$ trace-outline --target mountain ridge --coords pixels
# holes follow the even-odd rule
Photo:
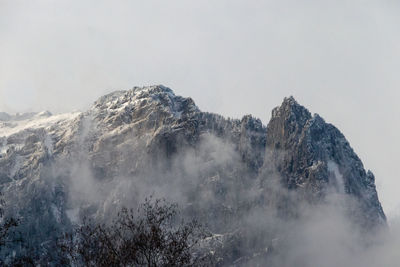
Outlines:
[[[261,228],[260,233],[268,233],[261,241],[246,230],[258,226],[258,221],[269,221],[278,214],[277,220],[283,222],[301,216],[301,207],[329,202],[333,195],[351,209],[345,209],[352,221],[367,231],[387,224],[375,187],[375,178],[371,171],[367,171],[341,132],[334,126],[326,122],[317,114],[313,115],[292,97],[285,98],[280,106],[273,109],[270,121],[264,126],[260,120],[247,114],[240,119],[227,119],[220,115],[201,111],[192,99],[176,96],[172,90],[162,85],[155,85],[123,91],[116,91],[99,98],[87,111],[55,115],[45,114],[37,118],[33,115],[25,120],[14,121],[7,116],[0,117],[0,184],[7,202],[14,206],[7,210],[7,214],[20,214],[27,224],[22,230],[33,244],[49,244],[40,248],[38,254],[51,250],[51,245],[58,233],[70,228],[84,217],[106,221],[114,215],[116,206],[133,206],[149,194],[171,200],[181,205],[185,215],[194,215],[204,222],[208,223],[212,232],[222,234],[226,249],[231,248],[236,253],[226,251],[222,265],[229,265],[241,258],[249,258],[254,251],[263,251],[277,237],[273,230]],[[254,240],[246,244],[257,244],[252,247],[239,248],[244,240]],[[257,221],[248,221],[242,218],[255,216],[260,217]]]

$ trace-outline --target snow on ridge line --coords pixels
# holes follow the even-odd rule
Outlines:
[[[40,116],[35,116],[31,118],[24,120],[12,120],[5,122],[0,122],[0,137],[6,137],[27,129],[34,129],[45,128],[59,122],[72,120],[79,116],[82,112],[72,112],[70,113],[66,113],[55,115],[51,115],[46,117]]]
[[[175,94],[173,90],[163,85],[151,85],[153,86],[134,87],[128,90],[120,90],[112,92],[99,98],[90,108],[91,111],[107,113],[112,116],[114,116],[116,112],[132,111],[137,107],[141,108],[143,107],[142,103],[145,102],[145,105],[158,104],[169,110],[169,111],[175,118],[180,119],[182,115],[185,101],[189,101],[189,105],[193,106],[195,111],[200,111],[191,98],[186,98]]]
[[[111,102],[117,100],[122,97],[131,96],[129,97],[139,98],[144,94],[150,94],[154,91],[158,91],[166,93],[170,95],[175,96],[173,90],[165,86],[161,85],[153,85],[149,86],[136,86],[130,89],[124,90],[116,90],[107,94],[104,95],[97,99],[94,103],[94,105],[101,103],[107,102]]]

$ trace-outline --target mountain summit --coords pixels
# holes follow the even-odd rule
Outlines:
[[[220,265],[249,265],[254,258],[269,257],[272,246],[278,251],[277,236],[285,236],[284,231],[271,222],[272,217],[281,222],[301,216],[301,206],[311,207],[328,202],[334,196],[354,223],[361,228],[371,230],[387,223],[376,192],[374,174],[364,169],[363,164],[339,130],[316,114],[312,115],[292,97],[285,98],[282,105],[273,110],[270,122],[265,127],[258,118],[247,115],[240,119],[228,119],[216,114],[200,111],[191,98],[176,96],[172,90],[161,85],[114,92],[98,99],[88,111],[57,115],[33,115],[18,119],[5,113],[0,113],[0,185],[8,206],[6,213],[22,217],[21,230],[39,255],[51,252],[57,236],[66,229],[70,229],[85,217],[106,222],[115,215],[116,208],[123,206],[134,207],[147,196],[152,195],[176,202],[182,207],[184,216],[194,216],[208,225],[223,248]],[[249,229],[260,229],[256,233]],[[214,245],[206,243],[212,250]]]
[[[343,135],[334,125],[325,122],[318,114],[311,115],[307,109],[297,103],[293,97],[285,98],[280,107],[275,108],[272,112],[272,117],[267,127],[267,150],[271,155],[275,167],[282,177],[284,186],[290,189],[304,191],[303,195],[314,203],[333,191],[339,194],[351,196],[359,200],[361,222],[370,226],[382,223],[386,220],[376,192],[373,172],[365,170],[361,161]]]

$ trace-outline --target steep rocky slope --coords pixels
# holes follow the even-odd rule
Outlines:
[[[273,110],[271,120],[266,128],[259,120],[248,115],[239,120],[227,119],[219,115],[200,111],[192,99],[176,96],[171,89],[161,86],[151,86],[116,92],[100,97],[87,112],[53,115],[48,112],[18,115],[0,114],[0,183],[9,207],[7,213],[19,216],[24,223],[21,229],[38,254],[50,254],[56,235],[77,223],[85,216],[107,221],[113,216],[116,206],[134,206],[150,194],[179,203],[186,216],[195,216],[207,224],[216,237],[209,245],[222,247],[220,264],[248,265],[254,257],[265,260],[280,230],[275,221],[299,216],[300,204],[310,206],[328,201],[332,195],[341,198],[356,223],[366,230],[385,224],[385,217],[378,199],[372,172],[364,170],[362,163],[339,130],[316,115],[312,115],[292,98],[286,98],[281,106]]]
[[[358,203],[356,212],[360,224],[370,227],[384,223],[386,219],[378,198],[375,186],[375,178],[372,172],[365,170],[361,161],[355,153],[341,132],[331,124],[327,123],[316,113],[313,117],[308,110],[296,102],[293,97],[286,98],[281,106],[276,108],[272,112],[272,117],[267,128],[267,140],[268,162],[273,163],[274,170],[278,171],[285,187],[289,189],[298,191],[301,196],[311,202],[319,202],[329,194],[334,193],[354,197]]]

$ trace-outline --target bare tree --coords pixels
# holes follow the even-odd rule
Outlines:
[[[67,234],[61,239],[60,246],[63,253],[68,255],[68,260],[78,265],[91,266],[147,266],[151,267],[164,266],[195,266],[208,265],[210,259],[206,253],[200,249],[201,240],[206,236],[204,229],[194,220],[187,222],[178,220],[177,205],[169,204],[162,200],[147,200],[135,211],[124,208],[119,212],[115,220],[110,224],[97,224],[90,220],[84,220],[83,224],[72,234]]]

